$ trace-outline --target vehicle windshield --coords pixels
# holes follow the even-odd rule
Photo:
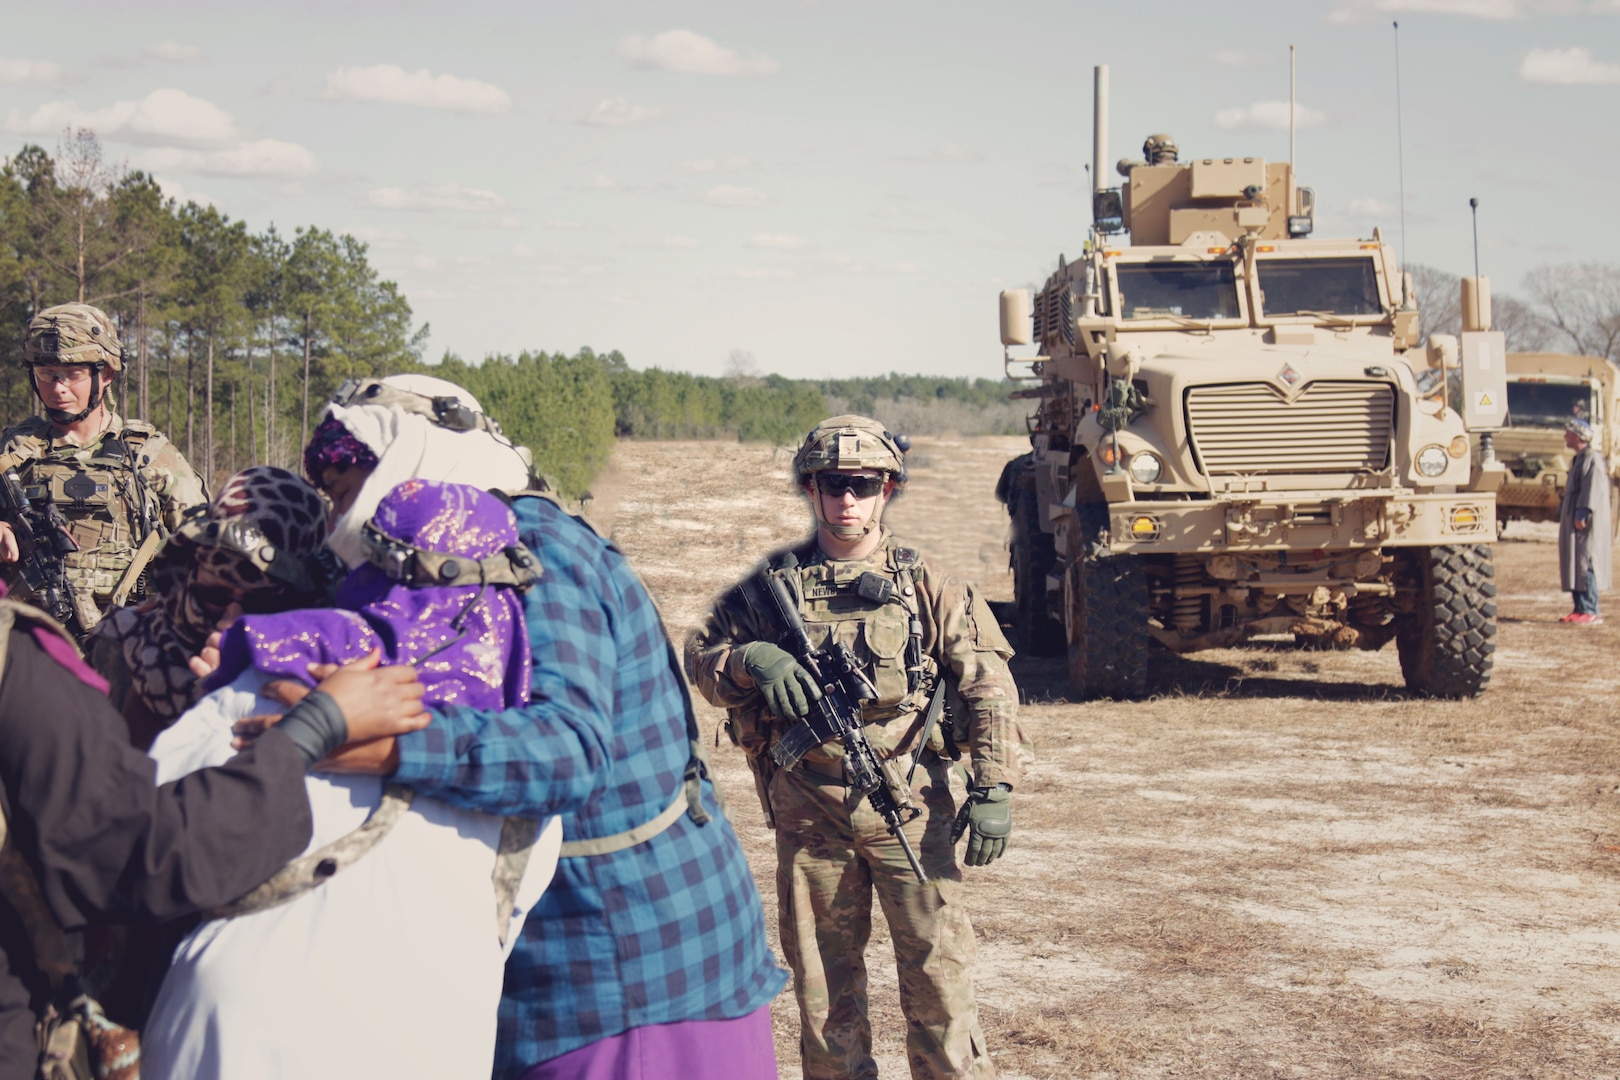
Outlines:
[[[1369,258],[1341,258],[1337,259],[1266,259],[1258,262],[1256,271],[1262,296],[1262,308],[1267,316],[1278,317],[1317,313],[1345,316],[1378,315],[1383,314],[1373,260]]]
[[[1242,318],[1232,263],[1159,262],[1115,264],[1114,270],[1125,319],[1177,318],[1202,320]]]
[[[1586,385],[1510,381],[1507,386],[1510,423],[1514,428],[1537,428],[1563,430],[1566,422],[1572,419],[1590,419],[1590,391]]]

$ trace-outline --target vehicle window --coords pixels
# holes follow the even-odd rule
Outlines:
[[[1229,263],[1116,263],[1114,269],[1125,319],[1146,319],[1170,317],[1197,319],[1241,319],[1233,265]]]
[[[1347,316],[1383,314],[1372,258],[1346,258],[1342,259],[1267,259],[1259,262],[1256,271],[1263,298],[1262,307],[1266,315],[1275,317],[1317,312]]]
[[[1589,419],[1589,389],[1582,385],[1518,382],[1510,381],[1507,386],[1510,425],[1517,428],[1541,428],[1563,430],[1567,421],[1574,418]]]

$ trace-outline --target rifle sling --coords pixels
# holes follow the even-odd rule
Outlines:
[[[148,532],[114,591],[107,611],[122,606],[162,542],[164,536],[155,528]]]

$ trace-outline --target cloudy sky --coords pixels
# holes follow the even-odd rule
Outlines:
[[[0,156],[33,142],[54,149],[65,124],[94,127],[114,157],[154,173],[174,196],[208,201],[253,227],[317,225],[356,234],[433,330],[428,354],[620,348],[633,364],[719,374],[739,349],[769,373],[846,375],[890,370],[999,375],[996,291],[1039,282],[1086,238],[1092,65],[1112,67],[1112,159],[1135,154],[1149,132],[1173,133],[1186,156],[1287,155],[1288,45],[1298,46],[1300,180],[1318,191],[1318,235],[1401,235],[1393,20],[1399,20],[1407,258],[1461,274],[1472,267],[1468,198],[1478,197],[1483,270],[1507,292],[1536,264],[1620,260],[1620,0],[1252,0],[1241,5],[1143,0],[1132,3],[786,0],[753,3],[347,0],[246,5],[158,0],[141,3],[8,4],[0,46]]]

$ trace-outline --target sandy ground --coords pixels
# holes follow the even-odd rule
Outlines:
[[[1620,1077],[1620,683],[1615,666],[1620,600],[1603,628],[1562,627],[1554,527],[1516,525],[1496,548],[1501,622],[1494,683],[1477,701],[1430,702],[1405,695],[1393,646],[1375,654],[1304,652],[1283,641],[1162,660],[1156,696],[1141,703],[1072,704],[1060,661],[1015,659],[1027,727],[1041,756],[1015,795],[1015,834],[1005,859],[966,874],[981,948],[977,976],[981,1014],[1002,1077]],[[809,512],[789,490],[786,450],[718,443],[622,443],[591,507],[644,575],[677,639],[700,621],[711,598],[769,550],[806,532]],[[996,601],[1010,599],[1003,512],[991,494],[1000,465],[1026,447],[1020,438],[918,439],[911,490],[889,513],[896,530]],[[773,853],[741,755],[723,739],[712,755],[774,926]],[[907,1077],[890,945],[880,930],[869,952],[878,1058],[884,1078]],[[788,991],[774,1005],[783,1076],[797,1076],[797,1014]],[[719,714],[699,704],[711,737]]]

